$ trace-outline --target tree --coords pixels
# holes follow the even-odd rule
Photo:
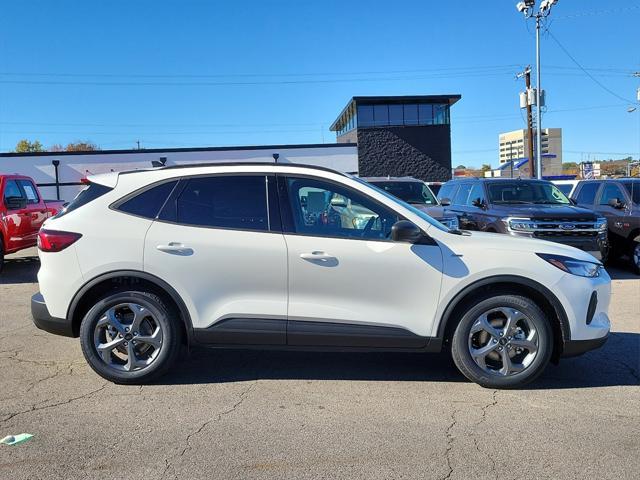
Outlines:
[[[90,141],[78,141],[67,144],[64,150],[69,152],[74,151],[72,152],[87,151],[96,151],[100,149],[96,144]],[[61,147],[61,145],[55,145],[52,147]]]
[[[466,170],[467,168],[466,166],[462,165],[458,165],[456,168],[456,170]]]
[[[483,172],[491,170],[491,166],[488,164],[482,164],[481,169],[482,173]]]
[[[26,139],[21,139],[16,145],[15,152],[19,153],[40,152],[44,151],[42,144],[37,140],[32,142]]]

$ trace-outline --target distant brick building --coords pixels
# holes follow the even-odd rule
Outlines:
[[[337,131],[337,143],[358,143],[358,172],[360,176],[412,176],[427,181],[444,181],[451,178],[451,150],[450,107],[460,99],[461,95],[424,95],[420,96],[393,96],[353,97],[330,127],[331,131]]]

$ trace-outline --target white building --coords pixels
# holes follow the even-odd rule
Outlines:
[[[543,176],[557,176],[562,174],[562,128],[548,128],[541,131],[541,135],[543,170]],[[519,163],[528,159],[530,138],[526,129],[512,131],[499,134],[499,167],[512,161]],[[521,171],[522,176],[528,175],[528,162],[525,162]],[[535,147],[534,149],[534,159],[535,157]]]
[[[56,198],[71,201],[83,186],[83,181],[89,175],[117,171],[151,168],[162,164],[171,165],[220,162],[260,162],[297,163],[327,167],[340,171],[354,173],[358,173],[358,154],[356,145],[343,143],[338,144],[282,145],[160,149],[130,150],[107,150],[86,152],[0,153],[0,173],[17,173],[32,177],[40,188],[45,198]]]

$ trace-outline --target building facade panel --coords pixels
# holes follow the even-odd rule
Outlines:
[[[451,178],[451,150],[450,125],[433,125],[426,128],[418,126],[410,127],[358,128],[358,152],[359,174],[364,177],[381,176],[411,176],[427,181],[445,181]]]

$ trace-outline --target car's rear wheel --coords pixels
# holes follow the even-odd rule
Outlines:
[[[517,388],[535,379],[543,372],[549,361],[552,353],[553,335],[548,321],[541,309],[530,299],[517,295],[500,295],[485,299],[469,308],[457,326],[452,339],[452,354],[454,362],[462,373],[470,380],[484,387],[495,388]]]
[[[2,237],[0,235],[0,273],[1,273],[3,268],[4,262],[4,250]]]
[[[176,360],[180,350],[180,330],[177,316],[159,296],[153,293],[137,291],[123,291],[108,296],[98,301],[87,313],[81,323],[80,338],[83,353],[90,366],[102,377],[113,382],[125,384],[145,383],[166,372]]]

